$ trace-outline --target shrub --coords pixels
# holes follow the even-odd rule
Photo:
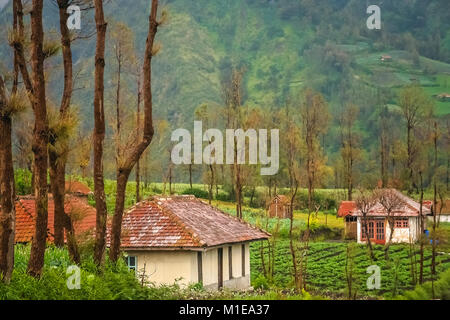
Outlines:
[[[209,192],[206,191],[201,189],[195,188],[190,189],[190,188],[185,190],[181,193],[184,195],[193,195],[197,198],[201,198],[205,199],[209,198]]]

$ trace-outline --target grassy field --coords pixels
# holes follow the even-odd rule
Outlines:
[[[393,245],[390,250],[392,261],[387,263],[384,259],[383,246],[375,246],[375,254],[378,260],[372,263],[368,257],[366,245],[356,245],[354,255],[356,286],[359,297],[390,297],[403,293],[407,290],[412,290],[415,286],[412,282],[409,248],[407,245]],[[346,288],[346,282],[345,271],[347,243],[314,242],[310,244],[310,250],[308,254],[307,277],[308,290],[329,296],[345,296]],[[274,277],[271,286],[283,288],[293,287],[292,264],[289,246],[289,240],[284,239],[279,241],[276,247],[276,257]],[[251,248],[252,283],[256,284],[260,283],[258,279],[262,274],[262,267],[260,253],[260,244],[254,243]],[[367,290],[366,281],[369,276],[366,272],[367,266],[376,265],[381,268],[381,288],[377,290]],[[438,255],[437,262],[437,269],[440,274],[450,268],[450,255]],[[427,249],[425,255],[425,264],[424,275],[426,280],[430,280],[431,250]],[[418,251],[415,258],[419,260]],[[395,278],[397,277],[397,289]]]

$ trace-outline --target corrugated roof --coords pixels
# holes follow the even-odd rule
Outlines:
[[[224,244],[268,239],[270,234],[252,226],[215,208],[192,196],[175,196],[173,197],[155,197],[150,200],[141,202],[128,211],[123,220],[121,244],[122,248],[137,248],[141,249],[148,248],[194,248],[209,247]]]

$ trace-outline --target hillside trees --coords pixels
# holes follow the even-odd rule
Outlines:
[[[233,129],[235,130],[241,128],[242,124],[242,113],[243,89],[243,84],[244,70],[242,69],[233,68],[230,75],[224,78],[222,85],[222,93],[227,117],[226,120],[227,129]],[[237,162],[238,154],[236,139],[234,139],[234,163],[231,168],[232,172],[232,186],[235,194],[236,208],[236,213],[238,218],[242,219],[242,192],[243,188],[242,181],[242,166]]]
[[[319,182],[320,172],[323,168],[325,161],[325,157],[320,142],[320,135],[326,132],[330,118],[327,104],[322,95],[310,89],[306,89],[303,96],[303,100],[301,101],[299,113],[301,118],[303,143],[305,148],[305,168],[308,192],[308,212],[310,215],[314,207],[314,202],[313,198],[315,188]],[[309,229],[309,218],[308,220],[308,231]]]
[[[304,238],[305,242],[304,252],[305,256],[302,260],[305,270],[307,270],[307,256],[309,247],[310,227],[310,218],[314,208],[316,214],[321,206],[314,203],[314,191],[320,180],[326,161],[320,142],[320,135],[325,133],[329,124],[330,116],[327,103],[320,93],[315,92],[310,89],[306,89],[303,95],[300,105],[299,112],[301,120],[301,125],[304,149],[305,154],[304,165],[308,191],[308,220]],[[303,280],[303,288],[306,289],[306,280]],[[306,278],[306,274],[302,276]]]
[[[423,122],[427,109],[430,108],[430,102],[428,98],[420,87],[410,86],[402,90],[400,94],[399,101],[406,127],[406,149],[407,153],[406,164],[407,175],[406,178],[408,191],[411,192],[415,189],[418,193],[417,173],[415,167],[417,160],[420,147],[417,142],[417,136],[419,127]]]
[[[360,140],[358,135],[355,131],[354,127],[358,117],[359,109],[356,105],[350,104],[346,104],[341,113],[339,119],[341,146],[341,155],[344,165],[344,173],[345,185],[348,194],[347,199],[352,202],[352,196],[355,183],[355,162],[360,158],[359,140]]]
[[[284,130],[285,132],[282,139],[284,155],[287,163],[286,164],[289,182],[290,196],[290,207],[289,217],[290,221],[289,228],[289,246],[292,259],[294,282],[297,289],[302,289],[304,286],[304,269],[305,271],[304,259],[306,251],[302,250],[299,253],[295,245],[295,241],[293,232],[294,216],[294,202],[300,185],[301,167],[300,157],[301,149],[301,130],[294,120],[294,118],[290,112],[289,103],[286,107],[285,113],[281,112],[279,116],[281,121],[279,121],[285,124]]]

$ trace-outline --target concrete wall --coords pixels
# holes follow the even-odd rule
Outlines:
[[[409,217],[409,228],[394,228],[394,232],[393,236],[392,243],[409,243],[410,241],[417,242],[420,230],[419,220],[418,217]],[[362,217],[358,217],[357,226],[357,243],[364,243],[366,242],[361,240],[362,228]],[[389,240],[391,229],[386,218],[385,220],[385,238],[386,242]]]
[[[392,243],[409,243],[410,241],[415,242],[418,240],[418,236],[420,231],[420,227],[418,221],[419,219],[415,217],[410,217],[409,220],[409,228],[394,228],[393,238],[392,239]],[[391,229],[387,223],[386,232],[386,240],[387,242],[390,236],[391,230]]]
[[[175,283],[176,279],[180,279],[179,284],[186,285],[196,281],[197,277],[197,270],[196,253],[189,251],[127,251],[128,256],[135,256],[137,259],[137,274],[138,278],[145,270],[146,280],[160,286],[163,284],[170,285]]]
[[[441,216],[440,214],[439,221],[442,222],[450,222],[450,214],[442,214]],[[433,222],[433,216],[429,216],[428,219],[429,222]]]
[[[175,283],[176,279],[180,279],[177,283],[181,285],[187,285],[199,282],[197,251],[184,251],[180,250],[172,251],[131,251],[126,251],[127,256],[135,256],[137,260],[137,276],[139,277],[143,274],[145,269],[146,280],[157,285],[170,285]],[[245,289],[250,287],[250,248],[249,243],[245,243],[245,276],[242,275],[242,253],[241,244],[229,245],[222,246],[223,252],[223,287],[233,289]],[[202,251],[202,268],[203,284],[206,289],[214,290],[218,290],[218,247]],[[229,273],[229,247],[232,246],[232,277]]]

